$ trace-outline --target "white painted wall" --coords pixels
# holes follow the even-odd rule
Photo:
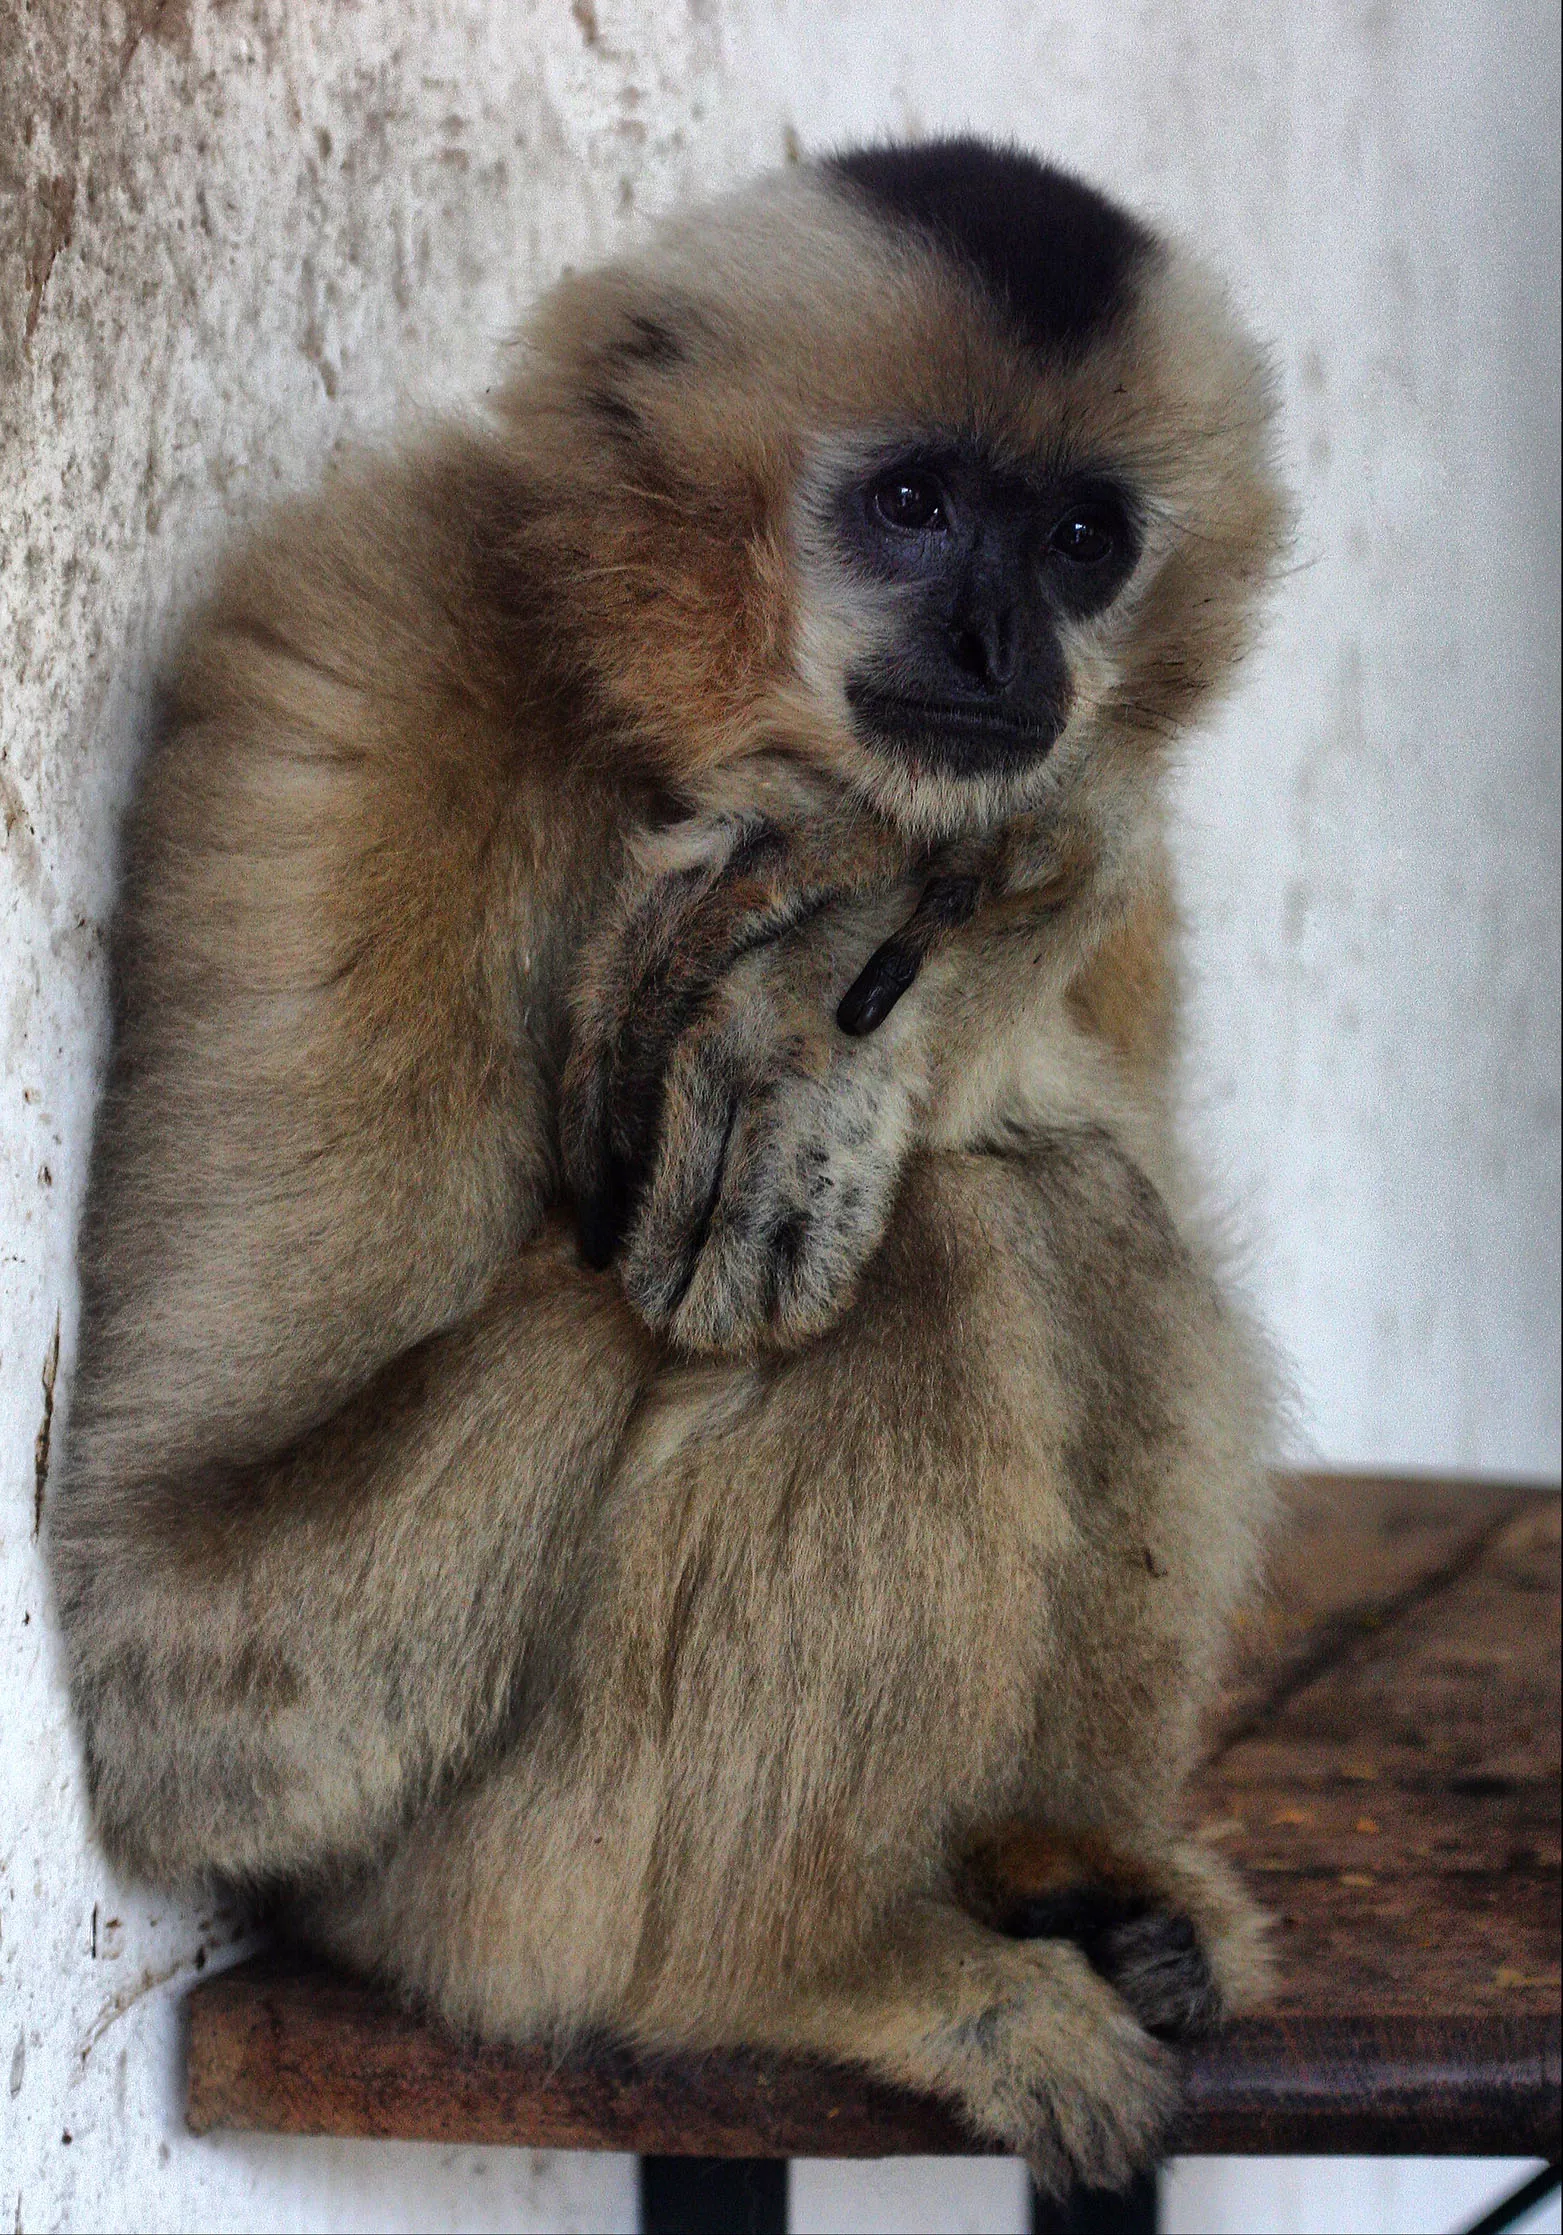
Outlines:
[[[789,128],[810,148],[859,133],[972,124],[1053,150],[1205,243],[1276,348],[1302,505],[1296,560],[1264,656],[1187,776],[1187,888],[1201,978],[1191,1075],[1220,1187],[1253,1240],[1253,1283],[1299,1376],[1299,1438],[1330,1459],[1558,1470],[1557,17],[1541,0],[1392,6],[1387,0],[634,0],[386,0],[372,8],[148,0],[100,9],[0,0],[0,1513],[0,2211],[6,2227],[633,2227],[629,2161],[183,2135],[174,2011],[205,1948],[216,1961],[235,1928],[118,1886],[88,1844],[35,1534],[35,1452],[57,1319],[59,1434],[75,1345],[71,1247],[103,1036],[103,928],[113,889],[114,837],[158,643],[235,523],[354,434],[384,429],[409,408],[482,395],[500,341],[536,288],[677,200],[779,159]],[[1464,2216],[1449,2174],[1184,2163],[1167,2199],[1179,2227],[1444,2227]],[[805,2168],[793,2184],[800,2226],[1020,2226],[1020,2190],[1004,2168]]]

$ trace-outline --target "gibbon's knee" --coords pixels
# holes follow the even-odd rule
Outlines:
[[[126,1865],[162,1882],[214,1874],[273,1882],[381,1853],[415,1811],[504,1731],[519,1736],[556,1691],[604,1491],[654,1361],[654,1347],[610,1282],[587,1273],[558,1223],[527,1248],[466,1327],[418,1346],[293,1447],[264,1461],[138,1485],[82,1469],[54,1518],[55,1579],[97,1818],[104,1840]]]

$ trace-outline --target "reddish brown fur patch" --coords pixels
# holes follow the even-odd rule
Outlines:
[[[1156,883],[1117,929],[1108,935],[1070,987],[1065,999],[1081,1028],[1106,1044],[1126,1067],[1139,1088],[1156,1088],[1167,1079],[1176,1043],[1178,1011],[1176,967],[1177,912],[1167,883]]]
[[[1000,1921],[1022,1903],[1082,1889],[1100,1890],[1126,1902],[1151,1899],[1154,1889],[1144,1866],[1115,1847],[1103,1834],[1083,1831],[1073,1832],[1017,1821],[1003,1825],[976,1844],[962,1860],[959,1875],[961,1895],[976,1916]]]

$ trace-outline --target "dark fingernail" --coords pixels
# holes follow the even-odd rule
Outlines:
[[[898,941],[890,941],[873,956],[841,1000],[836,1014],[839,1027],[850,1036],[865,1036],[881,1024],[917,977],[922,955]]]

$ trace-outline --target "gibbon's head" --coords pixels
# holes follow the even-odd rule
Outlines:
[[[1270,453],[1271,400],[1263,363],[1201,268],[1088,186],[1031,156],[969,139],[852,152],[781,174],[669,226],[642,257],[562,282],[534,319],[528,365],[504,404],[533,482],[554,627],[596,695],[673,776],[693,780],[755,750],[778,749],[812,761],[913,833],[948,836],[1145,769],[1232,670],[1285,525]]]

